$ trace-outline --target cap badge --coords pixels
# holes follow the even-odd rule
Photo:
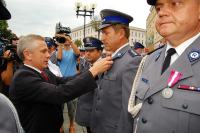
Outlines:
[[[102,21],[102,23],[106,21],[105,17]]]

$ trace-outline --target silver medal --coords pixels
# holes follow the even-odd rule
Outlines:
[[[162,96],[167,99],[171,98],[173,95],[173,90],[170,88],[165,88],[162,92]]]

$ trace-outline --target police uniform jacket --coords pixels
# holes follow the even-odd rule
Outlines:
[[[24,133],[24,132],[20,123],[18,115],[16,109],[15,109],[13,104],[11,102],[7,97],[0,93],[0,117],[1,115],[0,120],[0,133]]]
[[[82,126],[90,126],[90,120],[92,109],[93,103],[94,91],[91,91],[83,95],[78,98],[76,113],[75,119],[78,124]],[[83,72],[89,69],[90,67],[90,63],[88,62],[83,58],[81,59],[85,61],[81,61],[84,63],[80,65],[80,71]]]
[[[96,83],[93,77],[89,71],[86,72],[71,78],[62,78],[54,76],[54,74],[49,71],[45,71],[48,77],[48,81],[43,78],[40,73],[26,66],[22,66],[21,68],[17,70],[13,78],[13,81],[10,90],[10,95],[11,99],[15,106],[18,112],[20,120],[24,129],[26,133],[59,133],[59,130],[62,125],[63,121],[63,116],[61,104],[62,104],[75,98],[96,88]]]
[[[133,120],[127,109],[128,107],[128,101],[131,90],[133,80],[142,57],[137,55],[131,48],[128,44],[118,52],[113,58],[114,62],[111,69],[100,76],[101,78],[99,82],[99,87],[95,91],[95,95],[92,115],[91,122],[91,129],[93,133],[128,133],[132,132],[132,126]]]
[[[200,37],[198,37],[178,58],[161,76],[161,70],[163,62],[164,62],[166,45],[165,47],[150,54],[145,63],[144,68],[137,87],[136,95],[136,99],[137,103],[142,102],[143,104],[139,114],[135,117],[134,126],[136,133],[200,133],[200,127],[199,125],[200,121],[200,105],[199,107],[200,99],[200,93],[198,90],[200,86]],[[164,89],[168,87],[168,79],[172,70],[180,72],[182,76],[178,82],[171,88],[173,92],[172,96],[166,98],[167,94],[163,93]],[[196,90],[185,89],[181,89],[179,86],[181,85],[189,87],[194,87]]]

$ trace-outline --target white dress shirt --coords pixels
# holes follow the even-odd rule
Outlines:
[[[127,46],[128,45],[130,44],[128,43],[125,44],[119,48],[113,53],[112,52],[112,57],[114,57],[117,53],[118,52],[123,48]]]
[[[178,46],[174,48],[176,50],[176,53],[175,54],[171,56],[171,60],[170,65],[172,65],[185,50],[185,49],[189,47],[191,43],[192,44],[200,35],[200,33],[198,33],[198,34],[182,43]],[[167,47],[165,53],[165,58],[167,54],[167,50],[169,50],[171,48],[173,48],[169,43],[167,43]]]

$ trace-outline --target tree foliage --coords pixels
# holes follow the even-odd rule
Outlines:
[[[82,45],[82,41],[78,39],[76,39],[74,43],[78,46],[76,47],[81,47]]]
[[[100,23],[100,21],[98,20],[93,19],[93,21],[92,19],[90,23],[92,24],[92,28],[93,28],[97,31],[98,31]]]
[[[8,29],[8,24],[6,20],[0,20],[0,38],[10,39],[14,36],[11,30]],[[2,0],[3,5],[6,6],[5,0]]]
[[[16,35],[12,33],[12,31],[8,29],[8,25],[7,21],[3,20],[0,20],[0,36],[1,38],[10,39],[14,36]]]
[[[96,29],[94,30],[98,32],[98,37],[99,39],[100,34],[99,30],[98,30],[101,23],[100,18],[96,16],[90,21],[90,22],[92,26],[93,29]]]

